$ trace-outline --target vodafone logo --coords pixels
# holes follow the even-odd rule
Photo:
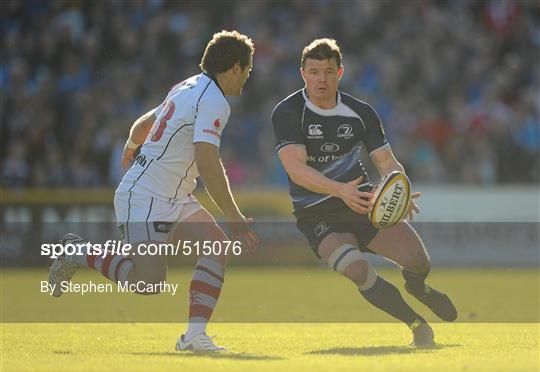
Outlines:
[[[217,131],[213,129],[209,129],[205,128],[204,130],[203,128],[203,133],[212,135],[218,137],[216,138],[221,138],[221,136]]]
[[[215,128],[219,128],[221,125],[221,124],[219,119],[216,119],[213,124]]]

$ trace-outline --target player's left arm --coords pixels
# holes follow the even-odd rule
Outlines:
[[[253,220],[244,216],[238,207],[231,191],[228,178],[224,167],[219,155],[222,134],[230,113],[228,103],[223,99],[207,97],[200,100],[194,126],[193,142],[194,146],[194,160],[199,174],[204,181],[204,185],[210,197],[226,217],[233,234],[234,239],[242,239],[249,251],[254,250],[260,241],[257,235],[250,226]]]
[[[381,177],[383,177],[388,174],[394,171],[398,171],[405,174],[404,168],[395,157],[391,148],[388,144],[371,152],[370,157],[372,161],[377,169]],[[411,201],[407,215],[410,220],[412,221],[414,217],[414,213],[419,213],[420,210],[414,199],[420,198],[421,194],[420,192],[412,192],[411,195]]]
[[[370,153],[370,157],[372,161],[377,169],[381,177],[383,177],[389,173],[395,171],[399,171],[405,173],[404,167],[401,165],[395,157],[389,145],[385,145],[375,150]]]
[[[405,174],[404,168],[395,157],[389,144],[386,138],[381,119],[374,109],[370,106],[366,104],[362,108],[362,115],[364,123],[366,127],[366,136],[364,140],[371,159],[382,178],[392,171],[398,171]],[[418,213],[421,211],[414,200],[422,195],[418,192],[411,193],[411,203],[407,214],[410,220],[414,218],[414,213]],[[370,203],[370,208],[373,206]]]
[[[123,168],[126,169],[133,160],[136,151],[138,147],[144,143],[156,119],[155,113],[156,109],[152,109],[137,119],[132,126],[130,130],[130,134],[124,146],[121,163]]]

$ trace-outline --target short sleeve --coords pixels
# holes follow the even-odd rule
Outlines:
[[[204,99],[199,102],[198,109],[195,117],[193,143],[200,142],[205,142],[210,143],[218,147],[220,146],[222,132],[229,118],[230,110],[228,103],[219,97],[221,99]]]
[[[384,146],[387,146],[388,144],[382,124],[381,120],[375,110],[370,106],[366,104],[366,108],[363,112],[362,119],[366,128],[366,135],[364,140],[368,153],[370,153]]]
[[[278,106],[274,110],[271,117],[273,124],[274,133],[276,141],[276,150],[279,154],[279,151],[288,145],[293,144],[299,144],[304,145],[304,141],[300,126],[301,124],[299,120],[295,120],[291,112],[285,111]]]
[[[154,115],[157,119],[161,113],[163,109],[163,103],[159,105],[154,109]]]

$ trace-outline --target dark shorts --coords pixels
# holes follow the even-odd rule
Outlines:
[[[325,237],[332,233],[350,233],[354,235],[358,241],[359,247],[362,252],[374,253],[366,247],[379,231],[369,222],[367,215],[359,215],[344,204],[340,199],[333,198],[318,205],[302,210],[295,212],[297,219],[297,226],[302,233],[306,236],[310,247],[316,255],[320,258],[318,252],[319,246]]]

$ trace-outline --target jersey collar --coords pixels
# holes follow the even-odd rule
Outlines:
[[[224,97],[225,97],[225,95],[216,78],[213,74],[207,72],[203,72],[203,75],[207,76],[209,78],[214,81],[214,82]]]
[[[341,95],[339,91],[339,89],[336,94],[337,95],[336,100],[336,105],[334,108],[330,109],[324,109],[320,108],[311,102],[309,99],[306,88],[302,88],[302,94],[305,101],[306,106],[312,111],[321,115],[325,116],[332,115],[336,110],[341,103]]]

